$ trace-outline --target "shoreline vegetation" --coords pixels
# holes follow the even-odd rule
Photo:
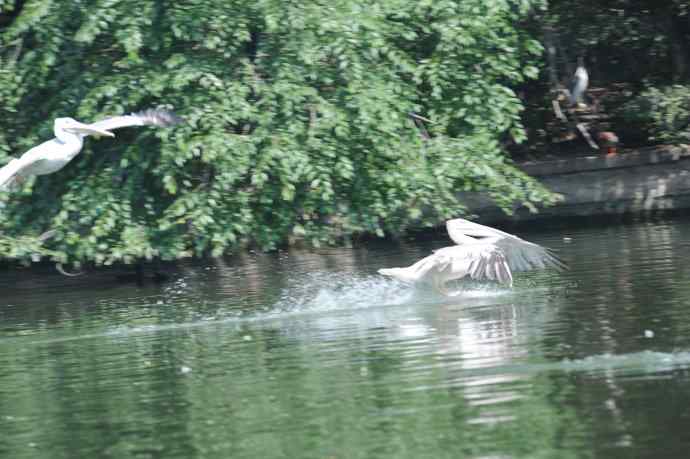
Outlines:
[[[518,164],[587,155],[614,159],[642,146],[686,143],[690,137],[690,62],[686,60],[690,26],[686,4],[672,1],[663,7],[634,1],[594,2],[473,0],[421,2],[386,0],[372,4],[349,0],[331,6],[266,0],[250,5],[240,2],[136,2],[137,15],[128,1],[92,13],[72,4],[50,0],[0,2],[0,166],[51,136],[53,119],[69,115],[83,122],[157,106],[172,108],[187,121],[171,130],[144,129],[118,132],[118,140],[87,140],[80,155],[58,173],[30,179],[17,192],[0,194],[0,259],[2,264],[48,262],[77,267],[133,264],[148,260],[172,261],[192,257],[216,257],[251,248],[271,250],[301,241],[311,247],[323,247],[365,237],[400,237],[410,230],[437,227],[447,219],[472,214],[472,205],[457,196],[480,193],[505,215],[531,213],[562,202],[564,196]],[[591,82],[581,105],[571,105],[563,95],[579,59],[586,66]],[[621,141],[613,150],[603,140],[612,134]],[[52,230],[49,240],[38,237]]]

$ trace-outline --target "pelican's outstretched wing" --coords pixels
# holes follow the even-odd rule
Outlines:
[[[23,178],[25,174],[22,174],[25,170],[40,163],[43,152],[46,148],[46,142],[28,151],[19,158],[13,158],[4,167],[0,168],[0,191],[10,191],[18,181]]]
[[[437,269],[446,273],[448,278],[461,278],[468,274],[473,280],[490,280],[505,284],[512,285],[513,279],[510,266],[503,251],[493,243],[484,243],[478,240],[476,243],[446,247],[435,251]]]
[[[502,250],[504,257],[511,270],[516,272],[551,267],[561,270],[567,269],[567,265],[549,249],[524,240],[516,236],[499,230],[462,219],[453,219],[446,222],[449,237],[457,244],[470,245],[484,241],[493,243]]]
[[[104,130],[111,130],[125,127],[151,125],[164,127],[173,125],[183,122],[182,118],[170,111],[162,109],[148,109],[143,111],[126,115],[113,117],[109,118],[89,124],[89,126]]]
[[[472,242],[468,237],[477,238],[496,238],[503,237],[514,238],[520,240],[518,237],[493,228],[460,218],[448,220],[446,226],[449,237],[457,244],[462,244]]]
[[[13,158],[4,167],[0,168],[0,191],[7,191],[11,188],[15,181],[18,174],[25,166],[21,160],[22,159]]]
[[[560,271],[567,270],[568,265],[549,249],[523,240],[502,239],[496,244],[503,249],[507,260],[512,270],[517,272],[535,269],[554,268]]]

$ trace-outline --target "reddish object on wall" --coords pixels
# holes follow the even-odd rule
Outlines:
[[[619,139],[615,133],[610,131],[602,131],[597,134],[597,139],[601,147],[603,147],[606,151],[607,155],[615,155],[617,152],[617,144],[619,143]]]

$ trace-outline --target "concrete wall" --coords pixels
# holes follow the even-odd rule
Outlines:
[[[517,164],[522,170],[541,181],[547,188],[562,195],[564,200],[553,207],[541,208],[539,214],[532,214],[526,208],[516,207],[514,216],[508,216],[503,213],[484,196],[477,194],[466,194],[461,197],[473,213],[477,214],[482,222],[488,223],[512,220],[524,221],[547,217],[564,217],[645,212],[690,208],[690,146],[664,146],[625,151],[621,149],[615,157],[601,154],[560,159],[528,162]]]

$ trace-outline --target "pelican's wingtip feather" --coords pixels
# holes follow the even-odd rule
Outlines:
[[[160,108],[153,109],[147,109],[134,114],[143,120],[147,124],[166,127],[175,125],[184,122],[184,119],[177,115],[172,111]]]
[[[548,255],[549,260],[556,269],[560,271],[566,271],[570,269],[569,265],[552,249],[546,248],[546,252]]]

